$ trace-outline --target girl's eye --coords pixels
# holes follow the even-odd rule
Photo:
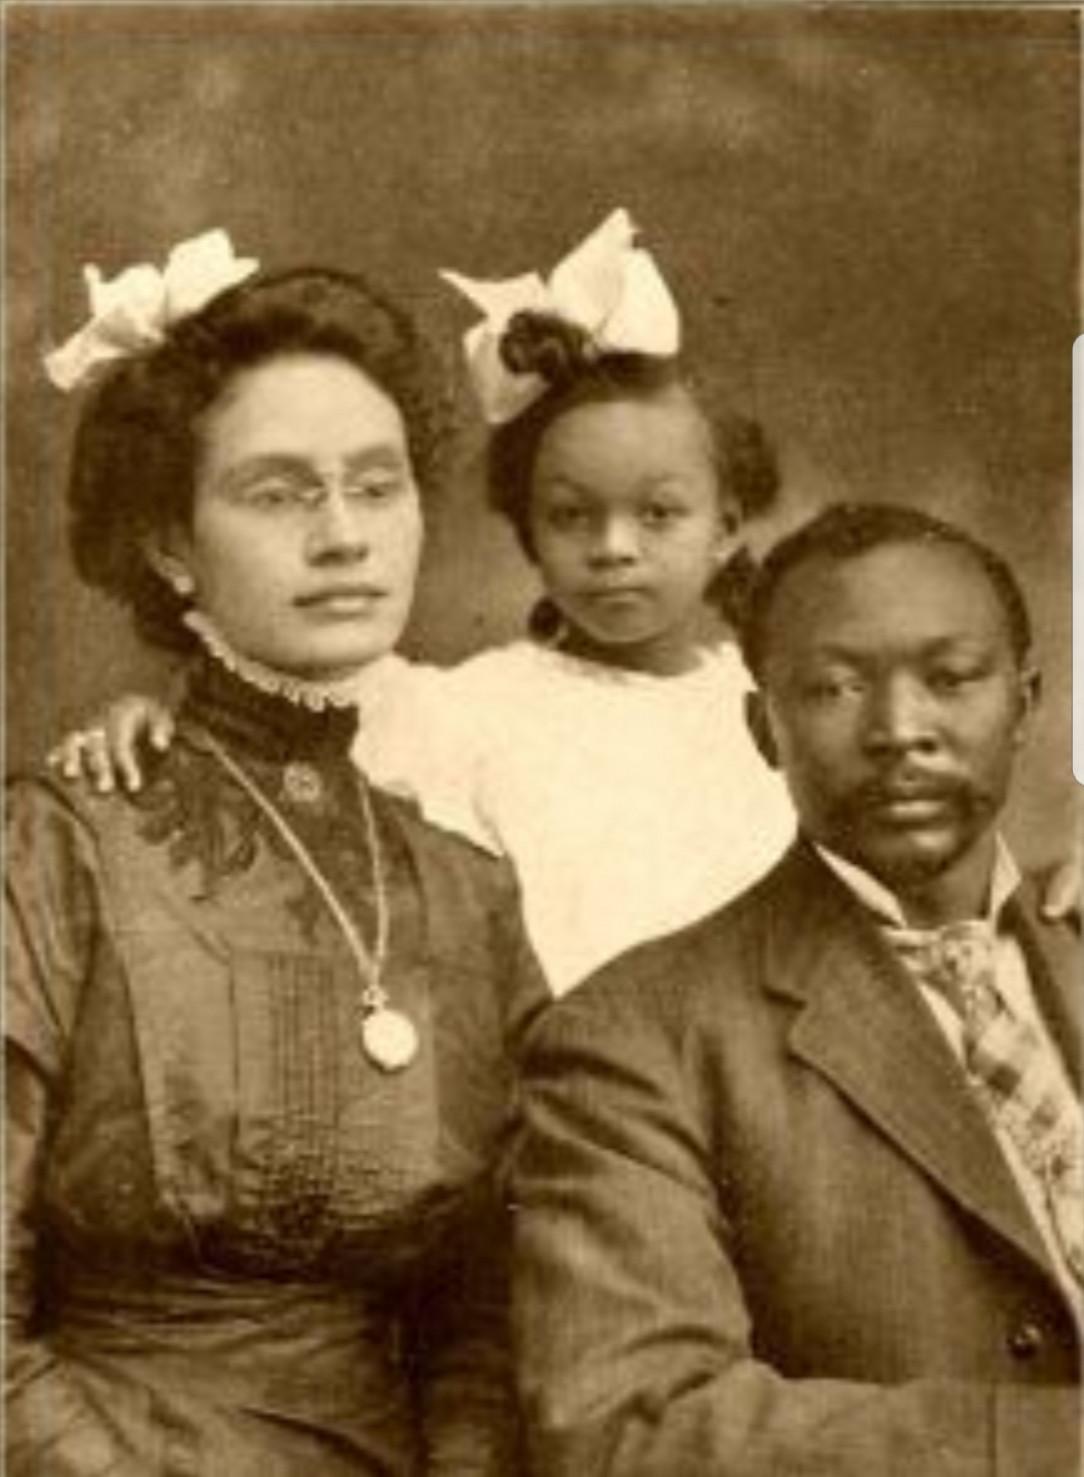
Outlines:
[[[861,680],[855,675],[841,674],[812,678],[804,686],[804,695],[813,702],[832,702],[842,700],[849,697],[860,696],[864,689]]]
[[[587,513],[585,509],[573,504],[558,504],[549,506],[545,515],[547,523],[556,530],[569,530],[578,529],[584,526],[587,520]]]
[[[641,519],[646,526],[653,528],[660,528],[669,526],[681,517],[683,510],[675,504],[663,503],[652,503],[644,507],[641,512]]]

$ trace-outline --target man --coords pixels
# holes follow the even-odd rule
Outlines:
[[[774,549],[756,587],[743,645],[756,682],[750,721],[766,759],[783,769],[800,819],[796,846],[753,891],[700,924],[628,954],[542,1018],[529,1053],[526,1133],[518,1170],[519,1327],[525,1400],[540,1477],[1078,1477],[1081,1238],[1078,941],[1071,925],[1042,920],[997,828],[1037,694],[1027,613],[1011,571],[963,532],[912,509],[857,505],[830,509]]]

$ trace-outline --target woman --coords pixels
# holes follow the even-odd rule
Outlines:
[[[342,695],[395,644],[409,611],[422,537],[421,491],[434,485],[444,434],[443,402],[410,321],[357,278],[321,270],[260,276],[217,232],[179,248],[163,276],[144,268],[93,288],[96,317],[52,362],[53,378],[70,385],[102,372],[81,413],[69,488],[73,553],[82,576],[127,603],[149,640],[198,650],[174,743],[138,796],[78,794],[42,776],[16,781],[10,794],[7,1040],[8,1156],[9,1473],[49,1477],[161,1473],[227,1477],[514,1473],[519,1467],[503,1323],[505,1222],[494,1174],[506,1133],[516,1033],[543,993],[517,923],[514,889],[504,865],[424,823],[406,803],[370,790],[349,759],[357,712]]]

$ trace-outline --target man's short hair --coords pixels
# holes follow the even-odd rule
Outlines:
[[[1015,656],[1023,664],[1032,646],[1032,629],[1026,602],[1015,575],[999,554],[958,527],[912,506],[887,503],[834,503],[775,545],[762,561],[751,588],[739,632],[740,645],[748,669],[759,682],[767,655],[769,617],[781,584],[796,567],[817,558],[840,563],[882,546],[905,544],[940,544],[964,550],[984,571],[1002,607]]]

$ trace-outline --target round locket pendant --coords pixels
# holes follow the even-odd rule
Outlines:
[[[419,1042],[416,1028],[406,1015],[393,1009],[380,1007],[364,1018],[360,1026],[362,1044],[366,1054],[376,1065],[389,1072],[401,1070],[411,1063],[417,1053]]]

